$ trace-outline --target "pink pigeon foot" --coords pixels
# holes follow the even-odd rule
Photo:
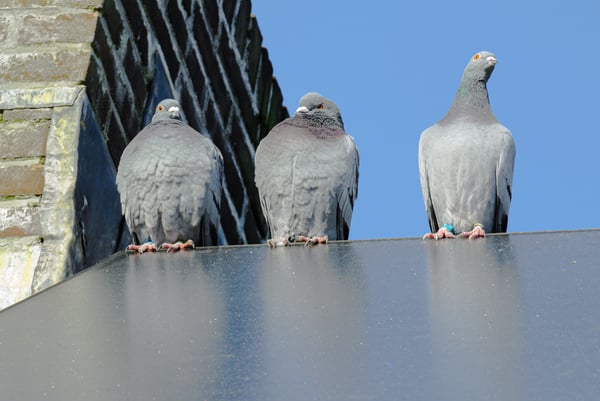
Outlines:
[[[277,239],[271,239],[267,240],[267,245],[270,247],[284,246],[288,246],[289,245],[289,241],[285,238],[283,237],[281,237]]]
[[[131,252],[141,253],[148,252],[153,252],[157,250],[157,249],[154,243],[148,242],[140,245],[135,245],[133,244],[129,245],[126,249],[126,251]]]
[[[476,239],[481,237],[485,237],[485,232],[483,228],[480,224],[478,224],[474,226],[473,230],[464,232],[461,234],[463,238]]]
[[[305,242],[305,246],[311,246],[319,244],[327,244],[328,242],[328,237],[327,235],[320,237],[317,236],[309,237],[301,235],[297,238],[299,242]]]
[[[160,250],[165,250],[168,252],[174,252],[178,251],[182,249],[191,248],[192,250],[195,246],[194,242],[191,239],[185,242],[178,241],[174,243],[164,243],[160,246]]]
[[[449,229],[445,227],[441,227],[436,233],[426,233],[423,237],[423,239],[433,239],[437,240],[447,238],[454,238],[455,236]]]

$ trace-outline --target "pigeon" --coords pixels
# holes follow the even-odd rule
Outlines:
[[[123,213],[134,242],[127,250],[141,252],[160,249],[171,251],[203,245],[216,245],[223,180],[223,158],[217,147],[208,139],[181,120],[180,105],[175,99],[164,99],[157,106],[151,122],[135,136],[125,149],[121,157],[116,178]]]
[[[270,230],[271,237],[266,243],[271,246],[285,246],[296,242],[313,245],[333,240],[348,240],[354,204],[358,194],[359,154],[353,138],[345,133],[342,117],[336,103],[318,94],[310,91],[300,99],[298,108],[292,117],[288,118],[276,125],[260,143],[255,154],[255,181],[259,194],[262,210]]]
[[[421,186],[431,232],[423,237],[432,239],[451,238],[456,234],[473,239],[485,236],[486,231],[491,233],[506,232],[512,194],[511,190],[515,156],[515,145],[510,131],[498,122],[491,110],[486,84],[497,62],[495,55],[484,50],[474,55],[465,68],[459,88],[446,116],[422,133],[419,144],[419,167]]]

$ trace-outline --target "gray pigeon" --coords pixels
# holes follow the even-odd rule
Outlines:
[[[486,84],[497,62],[494,54],[483,50],[473,56],[465,68],[461,83],[451,107],[445,117],[422,133],[419,145],[419,169],[423,196],[431,230],[424,238],[438,238],[453,237],[455,233],[462,233],[462,237],[475,238],[484,236],[486,231],[494,233],[507,231],[515,153],[515,145],[510,131],[496,120],[490,107]]]
[[[223,160],[220,152],[212,142],[181,120],[179,103],[171,98],[159,102],[151,122],[129,143],[122,154],[116,179],[123,212],[135,244],[128,248],[140,252],[157,249],[155,244],[164,249],[171,250],[199,245],[216,245],[223,177]],[[139,245],[149,240],[153,243]]]
[[[285,245],[298,241],[309,245],[348,238],[354,204],[358,191],[359,154],[353,138],[345,133],[342,118],[338,108],[334,102],[316,93],[308,93],[300,99],[299,106],[294,115],[275,126],[260,143],[255,153],[255,180],[259,193],[262,209],[271,233],[270,246]]]

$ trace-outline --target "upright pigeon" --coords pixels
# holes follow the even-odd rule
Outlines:
[[[297,241],[310,245],[348,238],[354,204],[358,193],[359,154],[353,138],[345,133],[340,111],[334,102],[316,93],[312,92],[303,96],[294,115],[275,126],[260,143],[255,153],[255,180],[259,193],[262,209],[271,232],[270,246],[287,245]]]
[[[481,51],[473,56],[466,67],[456,96],[446,116],[422,133],[419,145],[419,168],[422,191],[431,231],[424,238],[449,238],[460,232],[463,237],[474,238],[485,236],[485,232],[506,232],[508,221],[515,154],[515,145],[510,131],[498,122],[491,110],[486,84],[497,62],[495,55],[486,51]]]
[[[217,229],[219,221],[223,174],[223,161],[221,153],[211,141],[182,121],[179,103],[171,98],[159,102],[151,122],[129,143],[122,154],[116,179],[123,213],[135,244],[128,249],[140,252],[159,249],[176,250],[197,245],[215,245],[217,240]],[[148,240],[152,243],[141,244]]]

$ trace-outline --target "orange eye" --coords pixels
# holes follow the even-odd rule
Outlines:
[[[157,107],[157,111],[160,112],[164,111],[164,107],[162,105],[158,105]]]
[[[317,108],[318,109],[324,109],[325,107],[323,103],[322,103],[318,105]]]
[[[477,53],[477,54],[473,56],[473,61],[476,61],[481,58],[481,54],[479,53]]]

